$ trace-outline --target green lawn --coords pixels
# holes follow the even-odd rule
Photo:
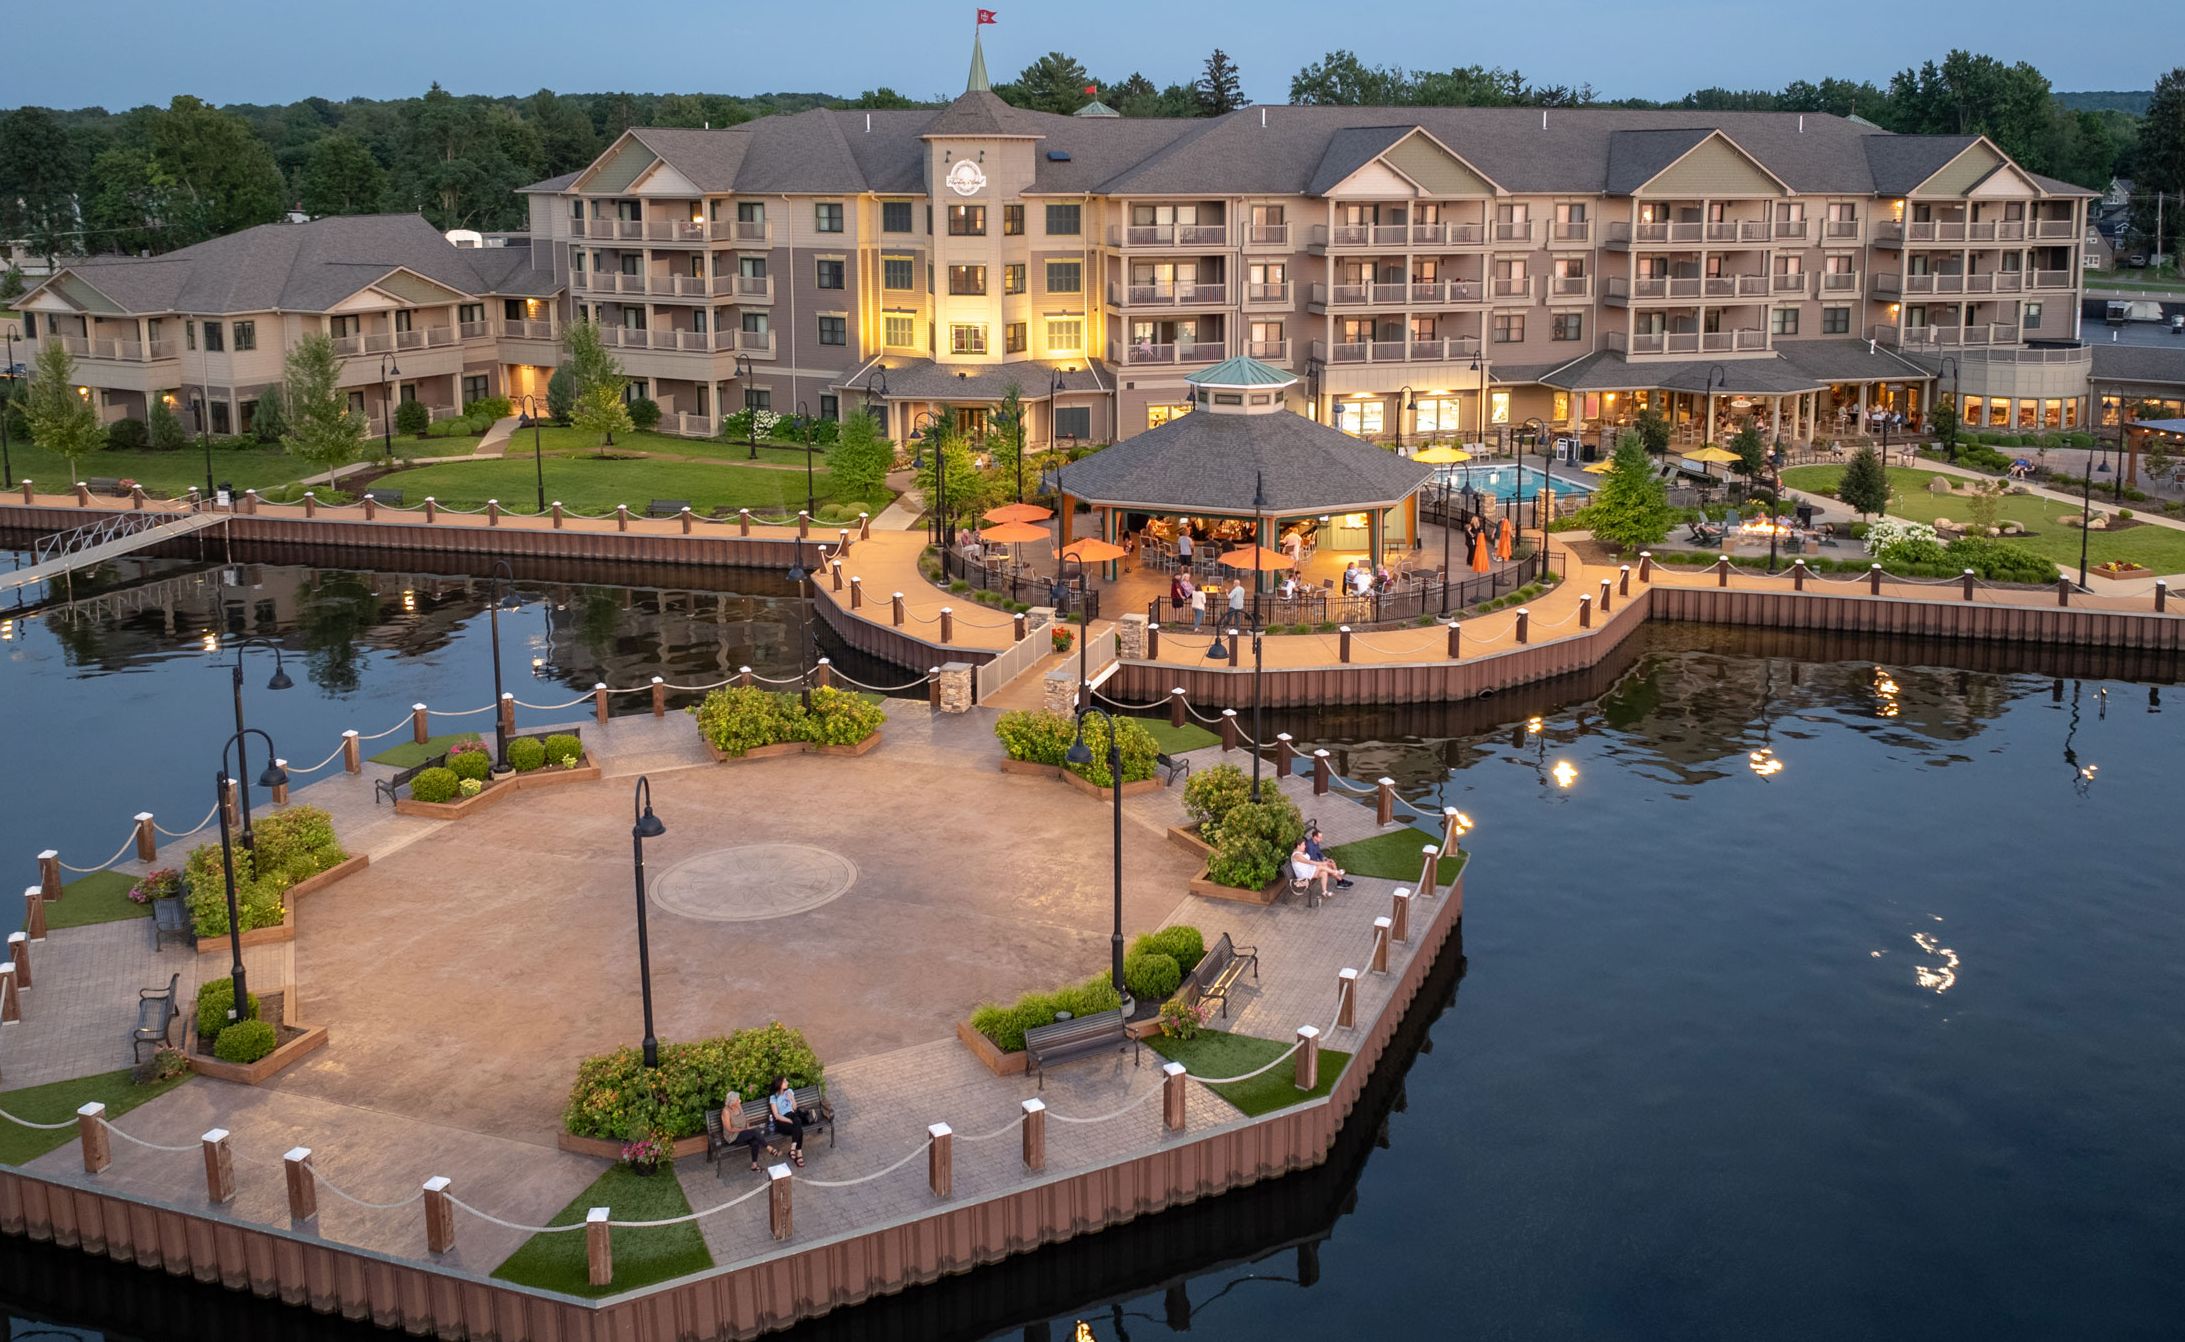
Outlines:
[[[804,473],[717,464],[661,461],[639,458],[608,460],[566,456],[546,465],[546,497],[580,513],[607,513],[621,502],[641,516],[652,499],[685,499],[699,512],[745,508],[765,517],[791,516],[805,507]],[[430,496],[449,506],[475,508],[495,497],[512,509],[528,511],[535,501],[534,463],[526,457],[513,457],[439,464],[394,471],[374,482],[374,487],[403,490],[410,505]],[[813,479],[817,507],[832,502],[830,473],[820,468]]]
[[[152,916],[150,906],[131,902],[126,893],[135,883],[137,877],[113,871],[101,871],[64,883],[62,899],[47,903],[45,912],[49,929],[69,928]]]
[[[141,1086],[132,1082],[130,1070],[125,1069],[0,1093],[0,1109],[31,1122],[53,1123],[72,1119],[80,1106],[93,1100],[104,1104],[110,1121],[184,1082],[189,1074]],[[0,1164],[19,1166],[76,1139],[76,1127],[52,1131],[28,1129],[0,1118]],[[187,1137],[167,1137],[168,1144],[178,1144]]]
[[[674,436],[655,432],[632,431],[615,434],[614,454],[638,452],[729,461],[746,461],[750,450],[744,443]],[[576,457],[594,455],[599,449],[598,435],[572,426],[558,427],[547,425],[536,431],[538,452],[547,457]],[[795,466],[801,471],[806,455],[800,447],[762,444],[758,448],[758,462]],[[460,438],[414,443],[412,455],[451,455],[463,449],[459,444],[476,440]],[[533,454],[534,430],[518,429],[511,438],[507,450],[511,456]],[[824,470],[824,448],[817,449],[815,463]]]
[[[1171,725],[1168,719],[1143,719],[1137,719],[1154,737],[1160,750],[1172,756],[1218,744],[1220,738],[1213,732],[1188,720],[1180,727]]]
[[[1162,1056],[1181,1063],[1194,1075],[1219,1077],[1238,1076],[1257,1068],[1283,1053],[1290,1045],[1252,1036],[1209,1030],[1188,1041],[1157,1034],[1146,1042]],[[1310,1093],[1296,1089],[1293,1058],[1247,1080],[1208,1087],[1247,1116],[1257,1116],[1328,1094],[1351,1054],[1323,1047],[1320,1051],[1317,1085]]]
[[[584,1231],[533,1235],[493,1272],[496,1278],[579,1296],[597,1297],[637,1288],[708,1269],[714,1264],[696,1222],[667,1227],[611,1231],[614,1274],[611,1286],[600,1288],[589,1285]],[[641,1177],[619,1162],[604,1172],[548,1223],[555,1226],[582,1223],[590,1207],[610,1207],[613,1220],[657,1220],[685,1215],[692,1210],[675,1175],[667,1169]],[[723,1184],[723,1197],[744,1190]]]
[[[85,479],[96,477],[137,480],[153,497],[177,497],[193,484],[202,489],[206,477],[204,452],[195,442],[176,452],[122,452],[102,450],[85,455],[75,473]],[[232,482],[237,489],[266,488],[297,480],[315,470],[309,462],[276,449],[214,446],[212,457],[214,482]],[[26,477],[35,481],[40,492],[63,493],[72,482],[70,469],[63,456],[19,439],[11,439],[9,457],[17,482]]]
[[[2081,538],[2079,530],[2056,519],[2077,510],[2073,505],[2033,495],[2013,495],[2001,500],[2000,519],[2019,521],[2031,534],[2003,539],[2047,557],[2061,568],[2074,568],[2079,560]],[[2185,571],[2185,530],[2148,523],[2116,533],[2093,532],[2089,544],[2090,563],[2115,559],[2140,563],[2159,575]],[[1938,515],[1962,522],[1968,518],[1967,498],[1962,489],[1949,495],[1929,494],[1927,485],[1937,474],[1912,468],[1890,467],[1888,473],[1893,492],[1888,512],[1903,519],[1931,523]],[[1787,487],[1815,493],[1832,492],[1844,468],[1833,464],[1786,468],[1782,478]]]
[[[369,758],[370,762],[389,766],[398,769],[408,769],[444,753],[456,742],[471,737],[483,738],[481,733],[474,731],[432,735],[423,745],[411,740],[391,747]]]
[[[1328,848],[1329,857],[1349,874],[1415,883],[1422,869],[1421,848],[1435,840],[1421,831],[1407,826],[1362,840]],[[1445,887],[1461,873],[1468,854],[1442,856],[1437,863],[1437,881]]]

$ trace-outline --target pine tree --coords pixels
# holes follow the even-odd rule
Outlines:
[[[178,451],[187,445],[188,435],[180,420],[175,414],[167,397],[157,396],[152,398],[147,420],[149,445],[152,450],[166,452]]]
[[[870,414],[851,414],[844,419],[836,442],[828,448],[826,457],[835,495],[843,501],[879,499],[884,491],[886,474],[894,462],[894,446],[882,435],[879,422]]]
[[[1201,78],[1193,85],[1203,116],[1218,116],[1246,106],[1237,67],[1220,48],[1216,48],[1207,59]]]
[[[1659,543],[1666,537],[1679,515],[1667,502],[1665,484],[1656,477],[1642,438],[1636,433],[1625,433],[1618,442],[1610,471],[1604,475],[1602,486],[1584,512],[1596,540],[1628,550]]]
[[[1855,452],[1845,468],[1838,486],[1837,495],[1840,501],[1864,517],[1880,513],[1886,508],[1891,490],[1887,473],[1873,445],[1862,445]]]

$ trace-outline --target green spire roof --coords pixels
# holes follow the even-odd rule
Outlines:
[[[1194,386],[1235,387],[1280,387],[1294,384],[1298,379],[1290,373],[1249,357],[1237,356],[1186,376],[1187,383]]]
[[[978,32],[975,27],[974,46],[965,92],[991,92],[991,87],[983,54],[983,49]]]

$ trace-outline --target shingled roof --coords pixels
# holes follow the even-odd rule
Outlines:
[[[1286,410],[1265,414],[1188,413],[1065,466],[1059,479],[1063,492],[1092,503],[1167,512],[1248,515],[1254,511],[1255,488],[1262,488],[1267,515],[1301,515],[1394,506],[1433,477],[1433,469]]]

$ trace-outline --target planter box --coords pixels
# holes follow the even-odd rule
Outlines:
[[[1005,1052],[979,1032],[965,1019],[956,1026],[958,1037],[988,1070],[997,1076],[1004,1077],[1023,1074],[1027,1070],[1028,1054],[1022,1050]]]
[[[1095,786],[1075,773],[1065,769],[1060,772],[1064,782],[1087,794],[1106,800],[1112,800],[1112,789]],[[1156,778],[1126,782],[1121,786],[1124,797],[1133,796],[1159,790],[1163,787],[1161,780]]]
[[[1281,873],[1263,889],[1242,889],[1217,883],[1208,876],[1207,869],[1203,867],[1189,882],[1189,892],[1194,895],[1219,900],[1260,905],[1271,905],[1288,889],[1288,876]]]
[[[616,1140],[578,1137],[563,1130],[557,1132],[556,1143],[559,1149],[576,1154],[614,1161],[620,1161],[623,1143]],[[702,1133],[678,1140],[672,1146],[672,1156],[677,1159],[703,1156],[706,1148],[706,1134]]]
[[[870,752],[881,743],[883,732],[877,729],[872,734],[852,745],[821,745],[800,741],[783,742],[752,748],[740,755],[723,752],[702,736],[701,741],[716,763],[734,763],[758,761],[808,753],[842,757],[858,757]]]
[[[1061,766],[1014,759],[1004,756],[999,763],[1002,772],[1011,774],[1059,779],[1065,772]]]
[[[2088,570],[2093,576],[2117,580],[2133,580],[2150,576],[2153,570],[2143,566],[2134,565],[2128,568],[2120,570],[2113,570],[2095,567]]]
[[[284,919],[278,925],[247,930],[241,933],[240,943],[244,948],[290,941],[295,938],[296,902],[301,896],[320,891],[365,868],[369,861],[368,855],[358,854],[289,888],[283,895]],[[203,955],[230,954],[230,939],[226,932],[209,935],[197,935],[196,952]]]
[[[567,783],[595,781],[601,777],[600,767],[590,758],[588,750],[576,769],[542,768],[525,773],[514,773],[497,782],[493,782],[477,795],[443,803],[423,802],[410,797],[399,797],[394,805],[397,814],[448,820],[460,819],[484,809],[517,792]]]
[[[1213,846],[1200,838],[1200,827],[1196,824],[1168,827],[1167,834],[1169,840],[1197,859],[1203,867],[1213,855]]]
[[[244,1064],[227,1062],[199,1050],[193,1006],[183,1020],[183,1046],[187,1063],[192,1072],[211,1078],[249,1085],[260,1085],[308,1055],[326,1046],[330,1038],[327,1028],[282,1020],[283,994],[260,995],[261,1015],[275,1019],[278,1043],[273,1052],[255,1062]]]

